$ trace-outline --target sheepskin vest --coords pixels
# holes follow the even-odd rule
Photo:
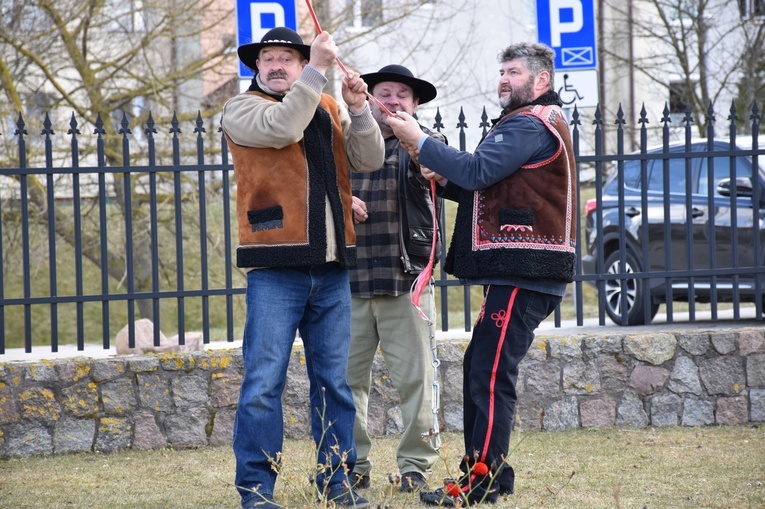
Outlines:
[[[330,95],[323,94],[314,116],[304,132],[303,140],[282,148],[255,148],[236,145],[229,139],[237,187],[237,213],[239,229],[239,245],[237,249],[237,266],[243,268],[286,267],[304,266],[325,263],[328,241],[336,242],[339,261],[343,267],[355,265],[355,232],[353,227],[348,163],[337,103]],[[327,239],[325,211],[325,202],[328,198],[331,208],[336,238]],[[261,92],[248,92],[272,101],[277,100]]]
[[[498,121],[498,125],[515,115],[530,115],[540,119],[558,141],[558,148],[554,155],[545,161],[523,166],[506,178],[485,189],[473,192],[462,190],[459,197],[459,205],[452,242],[445,264],[445,271],[460,278],[472,279],[500,277],[542,278],[569,282],[573,280],[575,265],[576,221],[576,171],[573,148],[567,122],[560,108],[552,105],[530,105],[511,112]]]

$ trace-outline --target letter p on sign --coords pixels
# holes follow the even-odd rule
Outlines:
[[[583,27],[583,7],[580,0],[549,0],[550,32],[552,47],[561,47],[561,34],[566,33],[575,33],[580,31]]]

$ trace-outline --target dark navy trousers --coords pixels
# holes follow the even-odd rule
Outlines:
[[[463,472],[468,472],[476,462],[482,462],[490,468],[494,478],[492,484],[499,487],[500,492],[509,493],[513,492],[514,478],[513,470],[509,465],[509,447],[517,397],[516,388],[519,364],[526,354],[534,338],[534,332],[540,323],[551,314],[561,301],[561,297],[511,286],[487,285],[484,289],[484,301],[465,355],[463,364],[464,434],[466,455],[460,467]]]

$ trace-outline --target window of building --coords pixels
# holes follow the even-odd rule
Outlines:
[[[352,7],[352,15],[350,19],[350,25],[355,28],[369,28],[377,26],[381,24],[383,20],[382,15],[382,0],[349,0],[350,7]]]
[[[144,17],[147,13],[141,0],[109,0],[107,3],[108,12],[111,13],[108,27],[110,32],[117,33],[141,33],[146,31],[146,25]]]
[[[679,0],[665,7],[671,19],[676,20],[691,20],[697,17],[698,2],[694,0]]]
[[[688,86],[687,81],[671,81],[669,84],[669,112],[675,114],[684,114],[690,102],[692,91]]]
[[[236,34],[224,34],[221,38],[221,45],[225,49],[224,53],[228,54],[237,55],[237,39]]]
[[[742,18],[747,18],[759,16],[765,16],[765,0],[740,0],[738,1],[740,13]]]

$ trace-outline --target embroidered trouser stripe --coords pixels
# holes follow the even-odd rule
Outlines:
[[[519,289],[515,287],[512,292],[509,299],[505,313],[505,317],[502,323],[501,333],[496,348],[491,374],[491,379],[489,387],[488,427],[486,433],[484,445],[481,451],[481,461],[485,462],[489,447],[489,444],[494,424],[496,399],[495,389],[497,374],[503,346],[506,337],[508,324],[510,323],[514,301]]]

